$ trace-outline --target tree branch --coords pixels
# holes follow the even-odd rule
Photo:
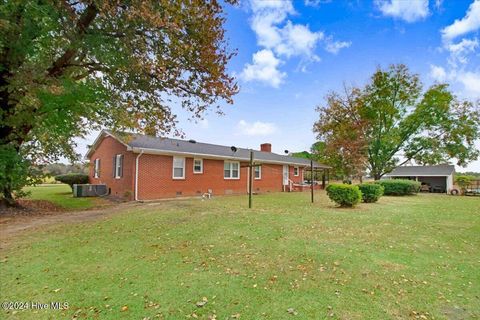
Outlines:
[[[72,46],[67,49],[61,57],[59,57],[47,71],[49,76],[53,77],[57,77],[63,74],[65,68],[74,57],[78,50]],[[79,19],[76,26],[78,30],[78,39],[82,39],[86,32],[86,30],[93,21],[98,13],[98,9],[93,3],[88,6],[83,14]]]

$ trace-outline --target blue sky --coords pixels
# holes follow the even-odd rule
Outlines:
[[[189,115],[175,107],[180,121],[178,126],[185,134],[186,138],[206,142],[244,147],[259,148],[260,143],[270,142],[275,152],[308,150],[316,138],[311,128],[317,117],[315,107],[324,103],[323,98],[328,91],[341,89],[344,83],[348,85],[363,85],[378,66],[385,67],[393,63],[404,63],[414,72],[419,74],[426,87],[436,81],[450,83],[453,90],[459,97],[480,100],[480,1],[401,0],[375,1],[371,2],[314,0],[281,1],[253,0],[241,2],[239,6],[227,6],[227,36],[230,47],[238,52],[229,65],[230,72],[236,76],[241,89],[233,104],[222,107],[225,115],[219,116],[212,111],[207,113],[203,122],[188,121]],[[96,132],[87,139],[80,141],[78,151],[84,154],[86,144],[91,143]],[[466,169],[480,171],[480,160],[469,165]]]

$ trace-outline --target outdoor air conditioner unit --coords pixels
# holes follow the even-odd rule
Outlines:
[[[106,185],[104,184],[74,184],[73,187],[73,196],[76,197],[88,197],[101,196],[105,196],[108,194],[108,190]]]

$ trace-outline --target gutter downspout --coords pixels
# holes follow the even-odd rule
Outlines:
[[[138,196],[138,185],[139,167],[139,159],[141,155],[142,155],[144,151],[142,149],[141,152],[137,155],[136,160],[135,167],[136,165],[135,176],[135,201],[139,201]]]

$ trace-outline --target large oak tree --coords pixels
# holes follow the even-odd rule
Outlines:
[[[232,97],[238,90],[234,79],[227,73],[227,64],[232,55],[226,46],[224,30],[225,14],[221,5],[216,1],[203,1],[133,0],[127,1],[93,0],[88,1],[64,0],[25,1],[5,0],[0,6],[0,186],[4,202],[13,203],[12,191],[20,189],[28,180],[31,163],[64,157],[75,159],[73,137],[85,135],[90,129],[105,126],[116,129],[133,129],[151,134],[158,134],[176,130],[176,117],[172,105],[180,105],[195,117],[201,117],[206,109],[212,108],[220,112],[219,105],[223,102],[232,103]]]
[[[343,95],[335,92],[328,94],[325,106],[318,106],[319,119],[314,126],[314,130],[318,135],[319,140],[325,142],[327,151],[343,155],[349,149],[348,159],[359,160],[352,162],[358,171],[366,168],[376,180],[400,165],[412,160],[420,164],[429,165],[445,163],[454,159],[458,165],[464,166],[469,162],[478,158],[480,152],[475,147],[475,143],[480,137],[480,115],[478,104],[468,101],[459,101],[445,84],[434,84],[425,91],[417,75],[411,73],[405,65],[393,65],[386,69],[377,69],[366,86],[362,88],[348,88]]]

